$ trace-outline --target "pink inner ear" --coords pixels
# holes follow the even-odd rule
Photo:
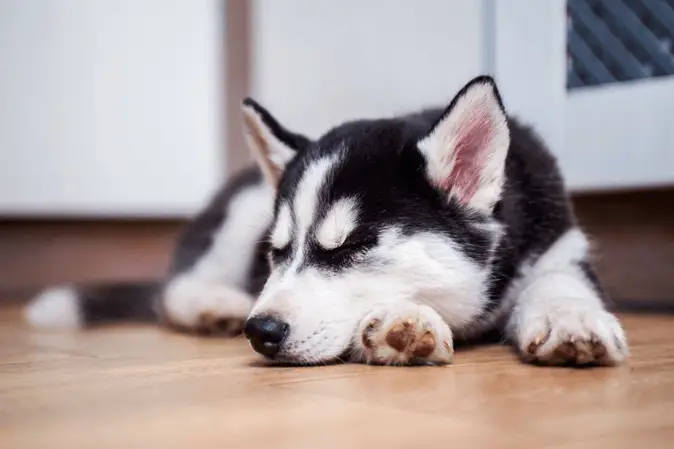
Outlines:
[[[461,203],[467,204],[475,194],[479,186],[481,175],[489,150],[489,146],[493,138],[493,122],[488,112],[483,110],[477,110],[463,120],[457,127],[455,131],[455,147],[451,157],[453,161],[452,170],[447,179],[441,184],[444,189],[452,192]]]

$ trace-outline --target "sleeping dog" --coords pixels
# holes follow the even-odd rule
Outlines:
[[[473,340],[495,330],[512,343],[524,361],[551,365],[618,364],[628,356],[628,345],[618,319],[605,308],[605,298],[588,256],[588,241],[577,225],[555,159],[533,132],[508,116],[492,77],[481,76],[469,82],[446,107],[393,118],[347,121],[314,141],[284,128],[267,110],[249,98],[242,103],[248,145],[259,163],[230,181],[187,228],[177,246],[171,270],[164,281],[157,283],[54,287],[43,292],[26,308],[27,319],[36,326],[88,326],[119,320],[156,319],[176,329],[234,334],[243,330],[253,349],[271,361],[294,364],[311,364],[340,360],[378,364],[447,364],[453,359],[454,340]]]

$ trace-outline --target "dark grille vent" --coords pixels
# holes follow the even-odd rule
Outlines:
[[[567,0],[568,34],[567,50],[568,54],[567,87],[571,89],[579,87],[670,75],[674,74],[674,0]]]

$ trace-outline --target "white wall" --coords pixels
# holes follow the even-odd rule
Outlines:
[[[494,16],[491,28],[485,30],[486,35],[493,40],[490,67],[496,78],[508,112],[534,127],[546,142],[550,149],[560,157],[565,157],[564,144],[564,106],[566,99],[566,0],[548,0],[531,2],[531,0],[486,0],[486,6]]]
[[[404,0],[351,0],[329,1],[305,0],[255,0],[253,4],[253,40],[252,47],[253,69],[252,91],[255,97],[290,128],[315,136],[344,120],[360,117],[375,117],[416,110],[424,106],[444,106],[464,83],[483,69],[482,1],[446,0],[426,0],[419,2]]]
[[[0,10],[0,213],[79,215],[180,215],[194,212],[217,184],[223,169],[219,112],[221,103],[220,38],[224,17],[218,0],[1,0]]]

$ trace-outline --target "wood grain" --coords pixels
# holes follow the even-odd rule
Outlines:
[[[243,340],[199,339],[150,327],[117,327],[77,333],[50,333],[30,331],[19,321],[16,310],[0,312],[0,439],[3,449],[26,448],[210,448],[283,449],[474,447],[478,448],[596,448],[671,447],[674,430],[674,316],[624,316],[634,355],[628,366],[576,370],[532,367],[519,363],[507,347],[497,345],[459,350],[454,365],[447,367],[395,368],[343,365],[302,368],[268,367],[261,363]]]

